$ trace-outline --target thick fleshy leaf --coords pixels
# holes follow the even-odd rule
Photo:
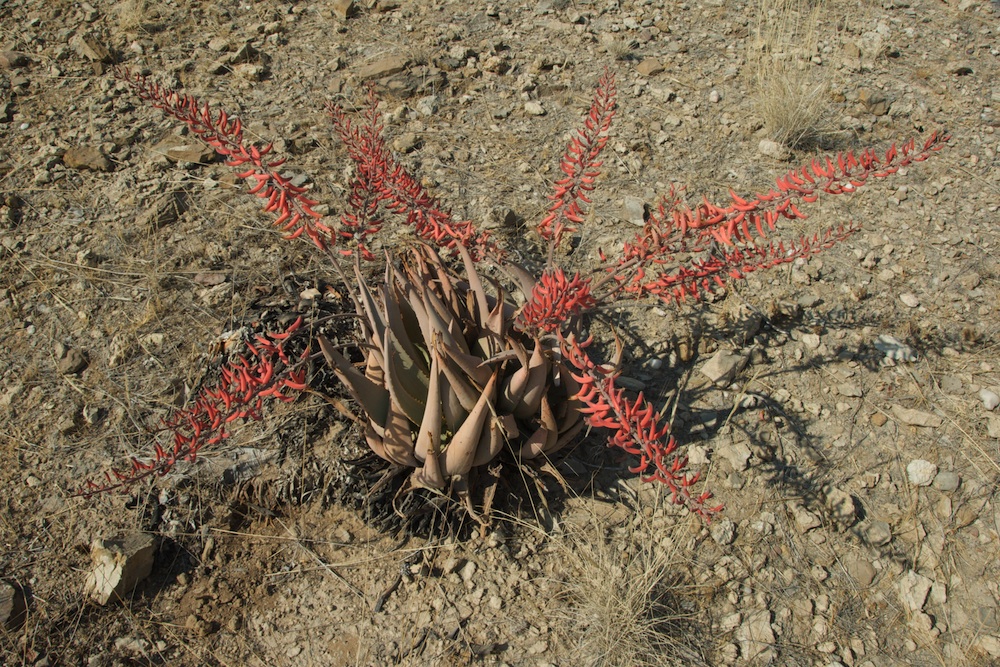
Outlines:
[[[531,459],[548,452],[554,448],[558,438],[558,425],[547,397],[543,395],[540,401],[540,410],[541,424],[537,430],[530,436],[522,447],[519,453],[522,458]]]
[[[505,443],[517,438],[519,431],[516,420],[512,415],[503,415],[492,418],[487,432],[484,432],[477,447],[476,455],[473,461],[473,467],[484,465],[494,460],[502,451]]]
[[[456,244],[466,271],[466,275],[471,291],[474,296],[478,311],[473,313],[473,316],[476,321],[483,322],[487,320],[490,309],[484,287],[477,271],[469,250],[463,244]]]
[[[438,451],[440,447],[442,420],[442,409],[440,372],[437,353],[432,346],[428,389],[425,401],[425,407],[423,415],[420,421],[415,447],[415,455],[419,460],[426,461],[429,451]]]
[[[358,295],[360,299],[361,312],[359,312],[365,319],[370,330],[370,334],[373,339],[381,341],[384,337],[386,326],[381,314],[361,272],[359,260],[355,261],[355,273],[358,285]]]
[[[386,422],[389,405],[389,392],[383,387],[378,385],[357,369],[334,347],[326,337],[321,335],[317,338],[322,352],[328,363],[341,381],[366,413],[371,421],[379,429],[383,429]]]
[[[386,386],[389,391],[391,401],[398,403],[413,424],[420,424],[423,414],[428,385],[428,378],[403,351],[392,330],[386,328],[384,347],[386,359],[385,374]]]
[[[413,448],[413,440],[411,430],[411,423],[399,404],[391,400],[385,432],[382,442],[386,457],[396,464],[415,468],[421,465],[414,455]]]
[[[456,433],[444,451],[443,469],[448,476],[464,475],[470,470],[487,420],[493,413],[493,397],[498,373],[494,372],[468,417]]]
[[[548,382],[547,378],[550,365],[550,361],[543,352],[541,342],[536,340],[535,348],[529,361],[526,383],[521,396],[519,400],[515,402],[514,413],[518,418],[526,419],[536,414],[539,408],[541,400],[547,389]]]

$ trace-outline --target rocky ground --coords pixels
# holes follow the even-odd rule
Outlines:
[[[337,282],[324,257],[275,233],[232,173],[179,127],[130,95],[107,71],[112,59],[238,113],[252,132],[290,156],[288,167],[334,215],[342,208],[350,166],[323,111],[325,102],[361,103],[365,81],[374,81],[387,110],[387,133],[394,149],[453,209],[529,255],[526,230],[541,216],[569,131],[577,126],[605,66],[619,77],[619,109],[592,218],[571,260],[582,265],[636,232],[643,206],[680,182],[691,201],[767,189],[774,178],[816,153],[770,143],[759,98],[772,92],[751,73],[759,18],[775,24],[789,5],[715,1],[345,1],[0,2],[0,327],[0,500],[0,662],[9,665],[344,665],[427,664],[984,665],[1000,663],[997,479],[1000,475],[1000,312],[998,306],[1000,99],[1000,7],[983,0],[821,4],[813,36],[779,57],[822,84],[826,129],[819,144],[832,151],[877,146],[945,127],[954,137],[944,153],[858,193],[817,204],[809,221],[783,230],[790,238],[854,219],[864,230],[812,260],[757,275],[700,305],[628,304],[608,314],[627,340],[626,371],[659,404],[677,405],[675,431],[726,511],[711,526],[669,504],[662,489],[637,482],[595,432],[563,464],[573,492],[552,491],[551,507],[509,506],[490,532],[432,540],[394,535],[363,520],[345,461],[361,453],[355,428],[317,395],[275,409],[201,462],[125,495],[72,497],[81,482],[147,447],[157,420],[185,401],[204,377],[222,333],[303,307],[302,290]],[[85,588],[94,541],[147,530],[154,534],[151,571],[126,602],[97,603]],[[143,543],[131,544],[136,562],[150,562]]]

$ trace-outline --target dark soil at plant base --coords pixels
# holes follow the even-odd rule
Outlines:
[[[564,462],[574,493],[556,490],[550,508],[526,501],[485,535],[427,541],[374,528],[356,507],[364,487],[348,461],[365,454],[355,427],[320,396],[308,395],[239,430],[227,447],[130,494],[77,499],[72,490],[152,442],[148,431],[209,374],[220,334],[260,321],[267,311],[302,308],[301,289],[336,281],[327,260],[305,243],[283,241],[224,164],[189,151],[178,160],[166,149],[198,144],[177,125],[128,95],[94,57],[107,47],[121,62],[245,117],[250,134],[274,141],[334,216],[343,205],[349,165],[323,112],[324,102],[361,103],[364,76],[380,67],[397,72],[373,79],[388,111],[389,142],[437,195],[531,259],[530,226],[541,217],[565,144],[605,66],[619,77],[619,108],[591,218],[570,261],[582,266],[637,231],[625,213],[628,196],[652,203],[676,181],[694,198],[759,191],[812,154],[801,150],[784,162],[759,152],[761,136],[746,65],[756,9],[741,2],[371,2],[340,18],[337,2],[4,2],[1,47],[24,55],[0,58],[0,308],[4,344],[0,348],[0,577],[26,592],[25,623],[0,635],[0,662],[9,665],[239,664],[260,665],[635,664],[637,656],[601,637],[632,622],[587,608],[580,583],[616,594],[642,552],[669,558],[670,622],[656,623],[658,656],[668,664],[985,665],[1000,660],[997,479],[1000,414],[986,410],[980,390],[998,391],[999,81],[996,6],[976,0],[838,3],[819,18],[817,51],[787,55],[830,85],[833,148],[879,146],[946,127],[954,147],[854,196],[816,204],[807,223],[783,229],[785,239],[854,219],[864,231],[810,261],[756,275],[703,305],[624,304],[607,319],[626,340],[627,374],[661,405],[679,400],[674,429],[726,510],[710,527],[668,504],[664,489],[639,483],[594,432]],[[160,543],[152,574],[126,603],[96,606],[82,592],[93,539],[152,528]],[[711,387],[700,370],[719,347],[749,355],[749,363],[728,388]],[[878,336],[892,336],[913,352],[890,366]],[[916,459],[930,462],[926,487],[910,480]],[[586,553],[602,555],[603,575],[579,568]]]

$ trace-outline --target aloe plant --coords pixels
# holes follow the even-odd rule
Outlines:
[[[515,327],[519,311],[512,296],[496,281],[488,292],[468,249],[458,247],[466,279],[461,281],[432,247],[420,244],[405,254],[398,268],[388,263],[384,281],[375,293],[369,288],[359,264],[355,264],[364,370],[357,368],[323,336],[318,339],[324,356],[367,416],[365,437],[372,450],[387,462],[413,470],[403,491],[419,487],[456,490],[476,516],[468,495],[470,477],[475,467],[493,463],[505,453],[513,463],[550,456],[572,441],[585,424],[576,395],[579,388],[552,345]]]
[[[871,149],[844,152],[790,171],[766,192],[744,198],[733,192],[723,205],[704,201],[690,208],[672,191],[661,199],[632,241],[570,278],[559,265],[561,244],[584,223],[616,108],[617,93],[613,75],[607,71],[598,82],[588,115],[565,149],[547,214],[534,228],[548,250],[544,268],[537,276],[520,267],[484,232],[455,217],[411,175],[386,146],[378,100],[371,88],[360,121],[353,121],[339,106],[327,106],[335,127],[355,167],[346,209],[337,225],[318,212],[306,188],[297,186],[277,170],[285,163],[270,148],[246,142],[239,120],[120,67],[113,73],[143,99],[181,121],[236,168],[290,239],[304,234],[340,268],[335,252],[354,257],[363,369],[356,367],[327,339],[317,338],[323,354],[365,412],[366,440],[374,452],[398,469],[409,471],[407,489],[426,488],[460,495],[475,516],[469,494],[478,468],[491,472],[503,457],[520,464],[547,459],[571,442],[585,425],[609,431],[608,444],[637,458],[630,471],[669,487],[674,502],[708,518],[722,508],[707,505],[711,492],[691,493],[699,474],[691,474],[663,415],[641,394],[634,396],[618,386],[618,365],[595,362],[581,323],[588,311],[621,298],[655,297],[670,304],[685,300],[744,276],[821,252],[857,232],[857,226],[840,226],[786,243],[768,238],[781,221],[807,218],[799,208],[827,195],[846,195],[933,156],[951,137],[935,131],[920,145],[913,138],[880,154]],[[214,445],[226,436],[225,425],[234,420],[258,418],[261,398],[290,399],[290,391],[303,390],[310,351],[293,363],[282,349],[292,330],[258,337],[260,360],[231,362],[218,390],[205,392],[194,405],[164,422],[175,438],[173,447],[156,447],[153,462],[132,461],[132,469],[87,489],[93,493],[167,471],[179,459],[193,460],[202,442]],[[388,264],[383,284],[373,290],[361,272],[360,261],[376,259],[374,244],[387,220],[412,227],[419,243]],[[488,264],[508,276],[514,295],[495,281],[487,292],[480,269]],[[479,508],[488,512],[490,491]]]

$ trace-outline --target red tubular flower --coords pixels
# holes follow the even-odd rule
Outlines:
[[[276,170],[286,162],[284,158],[275,159],[271,155],[272,145],[260,146],[244,143],[241,119],[231,117],[223,110],[214,113],[210,106],[189,95],[182,95],[169,88],[159,86],[138,73],[133,74],[127,67],[114,66],[113,71],[115,77],[133,89],[137,95],[165,113],[185,123],[196,136],[226,158],[226,165],[244,169],[238,176],[256,182],[249,192],[267,201],[264,211],[277,215],[273,225],[281,228],[289,238],[297,238],[304,233],[322,250],[333,230],[321,222],[322,216],[312,208],[317,203],[306,197],[307,188],[295,185]]]
[[[356,172],[348,202],[353,212],[343,214],[341,236],[355,245],[365,259],[374,257],[367,246],[367,239],[379,231],[383,223],[378,214],[381,207],[396,215],[403,216],[419,237],[434,246],[453,248],[460,243],[478,257],[489,251],[497,253],[486,233],[478,233],[470,221],[456,221],[437,199],[429,195],[423,187],[405,168],[398,164],[385,145],[377,98],[373,88],[369,88],[367,108],[363,114],[361,123],[353,123],[340,107],[330,104],[327,108],[336,129],[355,164]]]
[[[280,401],[294,400],[285,391],[300,391],[305,389],[305,369],[286,365],[281,359],[287,359],[284,349],[286,343],[302,326],[300,317],[284,331],[255,337],[258,344],[246,343],[249,356],[240,355],[221,369],[219,382],[200,391],[190,407],[175,411],[162,421],[162,430],[168,432],[171,446],[154,443],[152,459],[144,462],[132,457],[128,470],[110,470],[102,484],[88,480],[78,495],[88,496],[113,489],[127,487],[144,478],[165,475],[180,461],[193,462],[204,447],[216,445],[229,436],[226,425],[239,420],[259,420],[263,397],[274,398]],[[307,361],[309,351],[307,347],[300,361]]]
[[[617,370],[595,364],[586,350],[592,340],[580,342],[571,335],[565,337],[559,334],[561,352],[571,366],[579,372],[572,375],[582,388],[573,398],[585,405],[581,410],[590,426],[609,430],[608,446],[619,448],[639,458],[639,462],[629,468],[630,472],[641,474],[644,482],[656,481],[665,484],[671,492],[673,503],[684,505],[694,512],[707,519],[721,511],[723,506],[707,506],[711,493],[705,492],[697,496],[692,495],[690,489],[699,480],[699,474],[686,474],[687,458],[676,454],[677,443],[670,433],[670,427],[641,393],[634,399],[627,398],[624,390],[615,386],[615,380],[620,374]]]
[[[602,162],[597,159],[608,141],[608,132],[615,114],[616,90],[614,77],[607,69],[597,84],[589,114],[582,129],[571,139],[559,165],[566,177],[555,182],[555,192],[549,197],[552,201],[547,216],[535,227],[540,236],[551,243],[553,247],[558,247],[564,233],[572,233],[576,229],[573,225],[583,222],[584,211],[580,203],[590,204],[586,193],[592,191]]]
[[[557,268],[545,271],[536,283],[529,300],[522,309],[519,318],[519,326],[522,330],[536,333],[552,333],[557,331],[575,317],[595,307],[597,303],[590,291],[590,280],[581,278],[578,272],[569,280],[561,268]]]

